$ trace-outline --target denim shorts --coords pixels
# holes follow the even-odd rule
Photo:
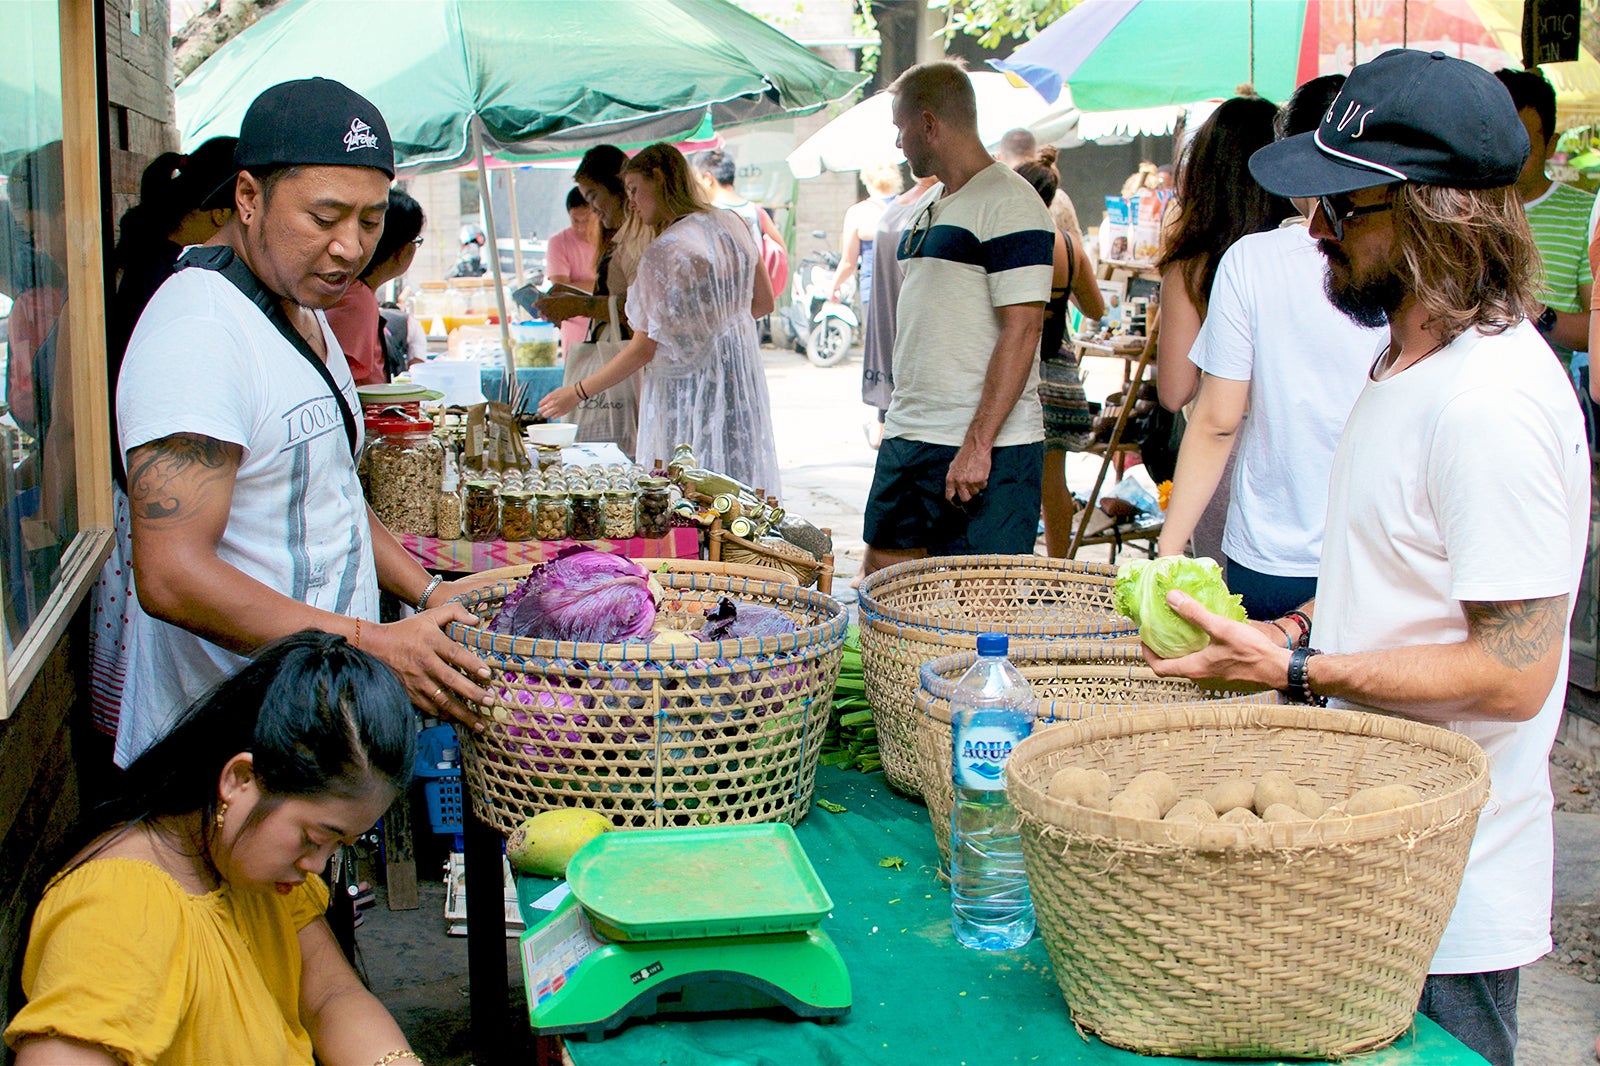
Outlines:
[[[1032,554],[1038,536],[1044,444],[1037,443],[994,448],[991,453],[991,473],[985,489],[965,505],[954,504],[945,498],[945,478],[959,448],[888,437],[881,444],[864,518],[864,541],[871,547],[888,550],[926,549],[931,555],[993,554]]]
[[[1517,1038],[1517,1005],[1519,985],[1519,968],[1468,974],[1430,974],[1426,979],[1418,1010],[1494,1066],[1514,1066],[1514,1055]]]

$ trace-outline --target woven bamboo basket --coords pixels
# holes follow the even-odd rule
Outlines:
[[[736,536],[719,525],[713,527],[711,535],[716,542],[718,558],[722,561],[778,569],[790,574],[792,579],[802,586],[816,585],[820,591],[827,592],[831,590],[832,569],[831,556],[819,561],[803,548],[785,543],[780,547],[775,547]]]
[[[1114,566],[1029,556],[940,556],[908,561],[872,573],[859,588],[859,629],[865,683],[886,776],[891,787],[916,798],[922,796],[915,746],[917,712],[913,704],[921,665],[939,656],[975,648],[978,635],[988,632],[1006,633],[1012,640],[1053,641],[1080,638],[1132,638],[1133,624],[1113,609]]]
[[[1009,658],[1028,679],[1038,700],[1035,732],[1066,722],[1137,712],[1166,704],[1213,700],[1228,703],[1279,703],[1276,691],[1249,692],[1242,689],[1202,685],[1186,679],[1157,677],[1147,666],[1138,645],[1114,641],[1081,641],[1068,643],[1021,645],[1010,648]],[[943,656],[924,665],[920,672],[920,687],[915,697],[916,721],[915,748],[920,785],[939,849],[941,871],[948,869],[953,798],[951,708],[950,699],[960,678],[976,659],[976,651]]]
[[[580,807],[603,812],[619,829],[798,821],[809,809],[847,624],[844,609],[830,597],[792,585],[709,571],[720,565],[669,560],[670,568],[653,575],[666,593],[657,613],[662,625],[693,632],[721,596],[782,609],[801,627],[796,634],[688,645],[635,642],[588,644],[496,635],[483,626],[450,625],[448,636],[481,655],[493,674],[487,685],[497,700],[480,734],[461,731],[464,766],[476,815],[507,835],[529,814],[560,807]],[[484,623],[528,567],[505,570],[505,579],[459,598]]]
[[[1009,757],[1008,794],[1021,823],[1024,860],[1040,931],[1075,1024],[1112,1044],[1143,1053],[1201,1057],[1345,1057],[1386,1045],[1410,1026],[1426,973],[1453,907],[1488,784],[1486,756],[1472,741],[1448,730],[1373,714],[1289,706],[1229,706],[1207,703],[1066,723],[1029,736]],[[1182,798],[1229,775],[1281,770],[1334,803],[1367,786],[1402,783],[1416,788],[1424,800],[1400,809],[1355,817],[1331,813],[1315,821],[1249,825],[1168,823],[1093,810],[1047,797],[1044,789],[1056,771],[1069,765],[1106,771],[1116,791],[1141,771],[1160,769],[1173,777]]]

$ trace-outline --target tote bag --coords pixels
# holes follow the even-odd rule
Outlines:
[[[635,458],[639,413],[639,374],[634,375],[580,403],[567,418],[578,426],[576,440],[580,442],[614,442],[628,455]],[[623,349],[627,342],[621,338],[618,323],[620,313],[617,298],[613,296],[607,298],[609,317],[597,341],[575,344],[567,355],[563,376],[563,385],[571,385],[597,371],[611,358]]]

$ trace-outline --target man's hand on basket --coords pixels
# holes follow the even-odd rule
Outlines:
[[[1157,676],[1177,676],[1195,680],[1214,679],[1252,683],[1275,689],[1282,689],[1287,682],[1289,653],[1276,629],[1270,629],[1278,641],[1268,637],[1265,630],[1271,628],[1259,623],[1241,623],[1211,612],[1186,593],[1175,590],[1167,593],[1167,604],[1179,616],[1201,628],[1212,639],[1207,647],[1189,655],[1168,659],[1159,658],[1146,645],[1140,645],[1144,656]]]
[[[488,711],[493,702],[490,692],[476,683],[489,680],[491,671],[477,655],[449,638],[442,630],[449,624],[478,625],[478,620],[459,603],[447,603],[400,621],[374,627],[363,634],[361,648],[377,657],[397,672],[415,706],[445,719],[453,719],[479,732],[485,728],[482,716],[467,705],[471,702]],[[434,592],[435,597],[444,590],[442,586]]]

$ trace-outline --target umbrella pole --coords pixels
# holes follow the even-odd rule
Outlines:
[[[502,396],[508,403],[515,392],[516,370],[509,330],[509,321],[505,300],[504,280],[502,275],[492,203],[491,190],[486,169],[480,119],[475,114],[471,122],[476,153],[482,203],[489,235],[490,263],[495,287],[501,334],[504,370]]]
[[[519,168],[511,167],[508,171],[509,201],[509,221],[514,241],[513,252],[516,282],[520,286],[525,276],[525,272],[520,237],[520,227],[518,219],[516,174]]]

